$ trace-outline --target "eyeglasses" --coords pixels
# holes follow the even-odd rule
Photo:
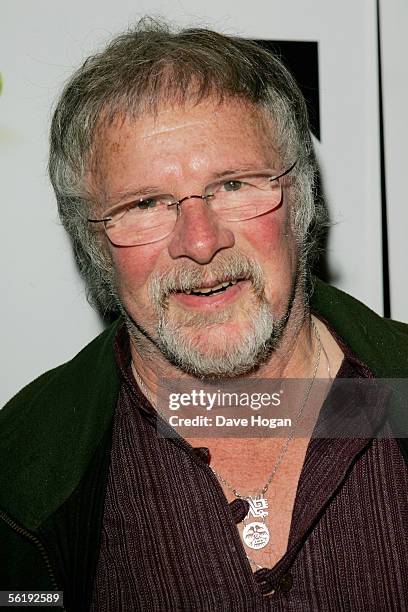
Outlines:
[[[248,220],[278,209],[282,203],[282,185],[280,179],[289,173],[296,165],[297,159],[287,170],[278,175],[272,176],[268,173],[250,173],[237,176],[227,177],[208,185],[205,189],[203,195],[189,195],[177,201],[172,194],[151,195],[120,205],[116,205],[107,210],[101,219],[87,219],[91,224],[103,223],[106,234],[111,243],[117,246],[134,246],[154,243],[167,237],[173,231],[180,213],[180,206],[184,201],[194,198],[204,200],[220,220],[232,222]]]

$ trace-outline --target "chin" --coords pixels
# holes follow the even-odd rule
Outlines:
[[[287,316],[278,319],[274,318],[267,303],[263,305],[249,315],[247,321],[208,321],[208,317],[202,321],[195,321],[196,326],[191,319],[187,325],[176,325],[170,319],[162,318],[159,324],[157,332],[157,343],[160,350],[169,361],[185,372],[198,378],[213,379],[231,378],[244,375],[256,370],[260,365],[266,361],[279,344],[285,325]]]

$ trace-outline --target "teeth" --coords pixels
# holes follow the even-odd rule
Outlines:
[[[213,287],[207,288],[197,288],[190,290],[189,290],[184,293],[190,294],[191,292],[195,293],[204,294],[208,294],[227,287],[231,285],[235,285],[237,283],[237,279],[233,281],[227,281],[219,284]]]
[[[217,285],[217,286],[212,289],[212,288],[194,289],[193,292],[196,293],[208,294],[208,293],[212,292],[212,291],[220,288],[220,285]]]

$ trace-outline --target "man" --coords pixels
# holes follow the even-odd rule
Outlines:
[[[310,268],[317,235],[327,219],[320,202],[314,200],[315,163],[304,101],[293,79],[277,60],[250,42],[204,30],[169,31],[165,26],[144,22],[136,29],[115,39],[102,53],[88,59],[67,84],[54,114],[51,136],[50,173],[63,223],[69,233],[92,300],[105,312],[120,312],[121,318],[71,361],[47,373],[20,392],[0,413],[1,443],[0,534],[2,544],[1,589],[62,589],[68,610],[320,610],[403,609],[408,602],[405,548],[408,476],[403,454],[407,446],[391,437],[313,438],[309,435],[259,438],[158,436],[170,427],[158,412],[165,379],[199,383],[229,380],[232,385],[265,379],[305,379],[309,381],[294,411],[301,420],[315,380],[406,378],[408,371],[406,326],[381,319],[352,298],[311,278]],[[364,410],[382,426],[387,400],[380,393]],[[353,397],[345,405],[354,412]]]

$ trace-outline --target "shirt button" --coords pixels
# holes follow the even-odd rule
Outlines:
[[[264,598],[265,597],[269,597],[268,596],[270,597],[274,595],[276,589],[271,589],[270,591],[263,593]]]
[[[240,523],[245,518],[249,511],[249,505],[248,501],[240,498],[236,498],[238,499],[233,500],[229,505],[235,523]]]
[[[280,590],[284,593],[288,593],[291,589],[293,585],[293,578],[291,574],[287,572],[281,579],[279,585]]]
[[[210,464],[210,452],[208,448],[206,447],[194,447],[193,450],[196,455],[205,463],[208,465]]]

